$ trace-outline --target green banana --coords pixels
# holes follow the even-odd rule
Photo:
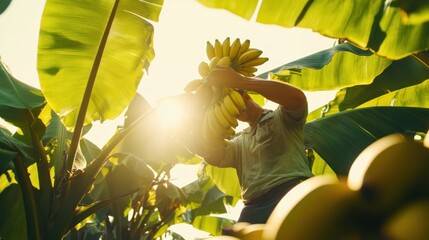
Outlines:
[[[202,79],[197,79],[193,80],[190,80],[192,81],[188,82],[184,89],[184,91],[188,93],[193,92],[199,88],[204,82],[206,80]]]
[[[237,62],[239,66],[240,65],[241,65],[248,62],[256,59],[262,54],[262,50],[256,49],[250,49],[244,53],[239,57]]]
[[[213,45],[208,41],[207,40],[206,47],[206,54],[209,60],[213,58],[214,56],[215,58],[215,50]]]
[[[237,58],[238,58],[247,51],[248,51],[248,50],[250,46],[250,40],[248,39],[246,39],[241,45],[238,53],[236,57]]]
[[[198,71],[201,77],[205,78],[208,74],[210,70],[209,68],[209,64],[203,61],[203,62],[200,63],[198,67]]]
[[[240,93],[232,89],[231,89],[229,93],[229,95],[231,98],[234,104],[240,112],[244,111],[246,108],[245,102],[244,101]]]
[[[225,106],[224,102],[220,101],[219,104],[222,112],[225,117],[232,127],[234,127],[234,128],[238,126],[238,122],[236,117],[231,115],[227,109],[226,104]]]
[[[258,57],[251,60],[248,60],[248,61],[241,64],[240,67],[252,67],[256,66],[261,65],[269,60],[267,57]]]
[[[230,122],[227,118],[223,113],[221,107],[221,103],[215,103],[213,109],[215,113],[216,118],[217,118],[219,123],[225,128],[227,129],[231,127],[232,126]]]
[[[216,57],[221,58],[223,57],[223,52],[222,43],[217,39],[216,38],[214,46],[215,54]]]
[[[229,55],[230,59],[233,60],[235,59],[240,49],[241,43],[240,44],[240,39],[238,38],[237,37],[231,45]]]
[[[222,100],[225,105],[227,110],[231,116],[237,117],[240,113],[239,109],[237,107],[234,103],[232,99],[231,100],[231,95],[227,94],[223,97],[223,100]]]
[[[222,44],[223,56],[229,56],[230,50],[230,37],[227,37],[223,42]]]

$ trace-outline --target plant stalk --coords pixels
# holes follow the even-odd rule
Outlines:
[[[16,171],[18,182],[21,189],[25,210],[26,219],[27,227],[27,237],[36,240],[40,240],[42,239],[40,215],[39,214],[36,201],[35,194],[27,169],[24,164],[24,160],[20,154],[18,153],[16,157],[15,157],[13,161]]]
[[[79,144],[82,134],[83,127],[85,118],[93,88],[95,84],[96,77],[101,63],[102,58],[108,38],[116,13],[120,0],[116,0],[113,7],[107,23],[94,61],[87,84],[79,111],[75,127],[73,134],[70,148],[68,154],[66,164],[66,169],[71,173],[73,167]]]

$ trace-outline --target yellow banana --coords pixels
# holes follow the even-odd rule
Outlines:
[[[245,70],[247,69],[238,69],[237,71],[241,74],[248,77],[251,77],[256,76],[254,74],[248,71]]]
[[[231,125],[227,118],[226,117],[223,113],[221,109],[220,103],[215,103],[213,107],[213,110],[218,121],[225,129],[227,129],[231,127]]]
[[[227,110],[231,116],[237,117],[240,113],[239,109],[236,106],[231,98],[231,95],[228,94],[224,96],[222,100],[225,105]]]
[[[208,41],[207,40],[206,50],[206,54],[208,58],[209,59],[213,59],[211,58],[215,57],[215,50],[213,45]]]
[[[222,126],[222,125],[218,120],[215,114],[213,107],[207,111],[208,117],[208,125],[211,132],[215,137],[223,139],[225,135],[226,128]]]
[[[244,111],[246,108],[245,102],[244,101],[241,95],[241,94],[234,90],[231,90],[229,94],[228,94],[232,100],[234,104],[240,112]]]
[[[215,52],[215,56],[221,58],[223,57],[223,50],[222,45],[218,39],[216,39],[215,42],[214,48]]]
[[[205,78],[208,74],[210,70],[209,67],[208,63],[207,63],[203,61],[203,62],[200,63],[198,67],[198,71],[201,77]]]
[[[268,61],[268,58],[266,57],[259,57],[257,58],[256,58],[252,60],[242,63],[240,66],[247,67],[252,67],[260,65]]]
[[[238,53],[240,49],[241,43],[240,44],[240,39],[238,38],[237,37],[231,45],[230,49],[229,56],[231,60],[234,60]]]
[[[203,137],[207,145],[209,146],[213,144],[220,145],[225,145],[226,143],[225,139],[223,139],[222,135],[214,131],[213,127],[211,125],[211,119],[210,121],[211,115],[211,111],[209,110],[207,111],[206,112],[203,121],[203,130],[202,128]]]
[[[228,139],[235,134],[235,130],[231,127],[230,127],[224,131],[224,138]]]
[[[256,49],[250,49],[244,53],[239,57],[237,62],[239,66],[240,65],[241,65],[248,62],[258,58],[262,53],[262,50]]]
[[[227,56],[222,57],[218,62],[217,65],[225,67],[229,66],[231,62],[230,58]]]
[[[223,42],[222,44],[223,56],[229,56],[230,48],[230,37],[227,37]]]
[[[249,49],[250,45],[250,40],[248,39],[246,39],[241,45],[238,53],[236,57],[237,58],[241,56],[243,54]]]
[[[236,117],[231,115],[227,109],[227,108],[223,101],[220,101],[219,104],[222,112],[225,117],[232,127],[234,127],[234,128],[238,126],[238,122]]]
[[[257,68],[253,66],[252,67],[248,66],[244,66],[242,65],[237,69],[242,70],[243,70],[250,73],[254,73],[257,72]]]
[[[210,60],[209,67],[209,71],[215,68],[218,63],[220,60],[220,58],[216,56],[214,57]]]
[[[206,80],[202,79],[197,79],[193,80],[187,83],[187,84],[184,89],[184,91],[189,93],[194,91],[198,89],[204,82]]]

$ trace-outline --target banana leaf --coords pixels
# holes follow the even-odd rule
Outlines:
[[[24,158],[24,165],[27,167],[36,162],[38,158],[35,155],[33,147],[22,142],[13,137],[4,129],[0,128],[0,175],[4,174],[8,170],[14,168],[12,161],[16,156],[19,152]]]
[[[342,175],[347,176],[349,170],[353,162],[361,151],[378,139],[387,135],[395,133],[400,133],[413,134],[420,132],[426,132],[429,128],[429,108],[400,107],[369,107],[365,108],[345,111],[310,122],[305,125],[304,137],[306,146],[317,152],[330,167],[334,170],[337,175]]]
[[[26,224],[26,220],[23,201],[21,190],[18,184],[14,183],[9,186],[0,193],[0,202],[2,205],[2,213],[0,216],[0,239],[27,239],[27,232],[23,230]]]
[[[39,38],[37,67],[39,75],[41,88],[47,101],[54,111],[59,115],[66,126],[71,128],[75,125],[85,90],[90,80],[96,78],[85,117],[85,124],[98,120],[114,119],[121,113],[130,102],[143,75],[143,70],[148,68],[154,57],[153,42],[153,27],[149,20],[158,21],[163,0],[141,1],[126,0],[122,1],[97,1],[79,0],[75,1],[47,0],[43,14]]]
[[[403,11],[402,18],[405,23],[412,24],[421,24],[425,22],[429,21],[429,1],[413,0],[397,0],[392,2],[392,5],[397,4]]]
[[[331,90],[338,89],[359,84],[369,84],[392,63],[392,61],[381,57],[374,54],[368,50],[364,50],[351,43],[347,42],[302,58],[275,68],[259,75],[260,78],[268,78],[269,76],[274,79],[289,83],[303,90],[312,91]]]
[[[30,86],[16,79],[9,71],[7,66],[0,60],[0,117],[6,121],[20,129],[15,136],[27,144],[31,144],[30,127],[32,126],[38,135],[42,136],[45,130],[43,124],[37,121],[37,117],[45,103],[45,100],[40,90]]]
[[[9,6],[12,0],[4,0],[0,2],[0,14],[2,14]]]
[[[429,73],[428,69],[412,57],[407,57],[403,59],[394,62],[389,66],[369,84],[360,84],[342,89],[337,93],[335,98],[324,106],[311,112],[306,121],[311,121],[320,117],[334,114],[348,109],[352,109],[357,107],[384,106],[429,107],[428,87]]]
[[[287,28],[297,27],[308,28],[323,35],[334,38],[338,38],[347,39],[361,47],[370,49],[381,56],[396,60],[420,51],[429,49],[429,23],[422,20],[415,20],[421,22],[421,24],[408,24],[403,21],[401,16],[402,10],[388,1],[359,0],[343,1],[319,0],[320,1],[297,0],[275,1],[277,0],[262,0],[260,8],[254,8],[254,11],[258,11],[256,21],[265,24],[276,24]],[[245,4],[240,1],[220,0],[197,0],[202,4],[209,7],[214,6],[223,8],[226,4],[230,7],[225,8],[238,16]],[[426,4],[418,4],[413,11],[418,13],[417,16],[425,16],[427,9]],[[251,14],[247,14],[245,19],[250,19]]]

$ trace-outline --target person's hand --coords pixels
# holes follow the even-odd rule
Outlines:
[[[218,66],[211,70],[211,71],[207,77],[208,81],[215,86],[221,86],[233,88],[240,88],[245,77],[232,69],[233,68],[227,67]]]

